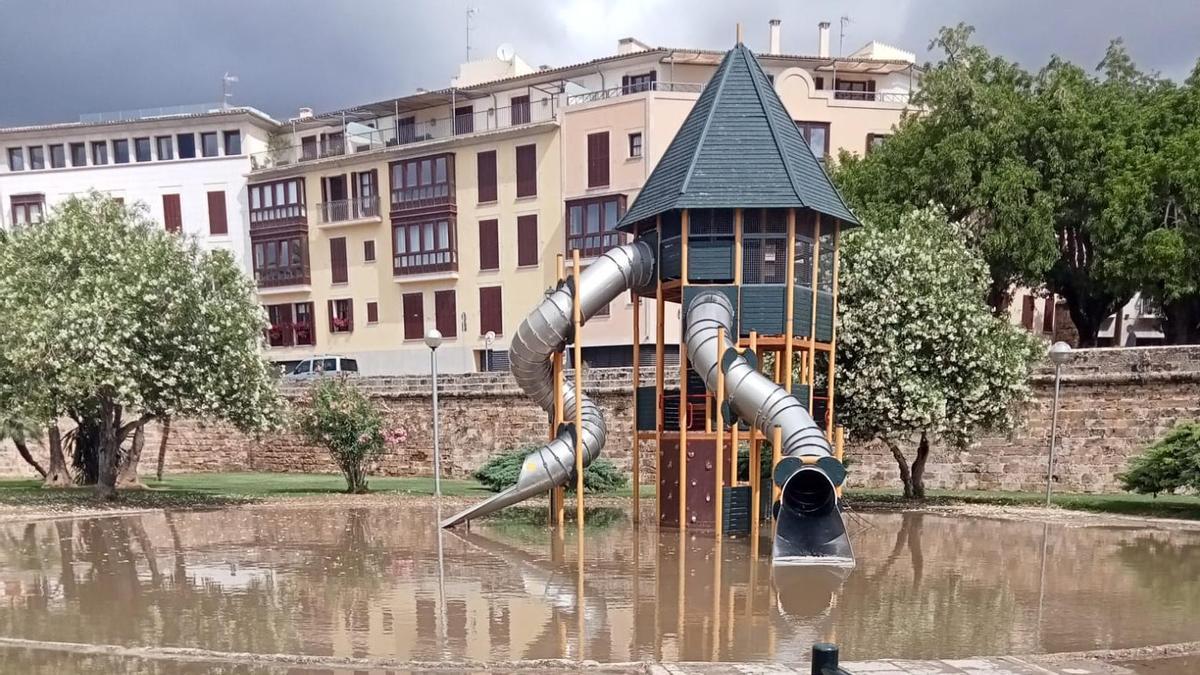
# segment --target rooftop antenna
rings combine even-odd
[[[850,16],[844,15],[840,17],[839,47],[838,56],[840,59],[843,54],[843,45],[846,32],[846,26],[852,22]]]
[[[468,5],[465,12],[466,16],[466,61],[470,63],[471,57],[471,41],[472,19],[478,12],[477,8]]]
[[[232,84],[240,82],[238,76],[230,74],[227,70],[222,77],[222,91],[221,106],[222,110],[226,110],[230,108],[229,101],[232,96]]]

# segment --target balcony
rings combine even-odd
[[[674,82],[659,82],[641,82],[568,96],[567,106],[573,106],[651,91],[667,92],[700,93],[704,88],[704,83]]]
[[[376,219],[380,218],[379,200],[376,195],[351,199],[339,200],[318,204],[318,208],[320,215],[320,223],[325,224],[331,224],[371,219]]]
[[[910,92],[887,92],[848,90],[832,90],[822,92],[831,99],[840,102],[860,102],[884,104],[888,106],[907,106],[911,97]]]
[[[435,251],[397,254],[393,258],[393,270],[394,276],[401,277],[458,271],[458,264],[457,251],[450,249],[440,249]]]
[[[409,188],[395,189],[391,190],[391,203],[394,210],[405,209],[419,209],[442,206],[448,206],[454,204],[454,192],[449,182],[431,185]]]
[[[332,157],[340,156],[346,154],[346,143],[342,137],[325,139],[316,143],[302,144],[300,161],[310,161]]]
[[[288,286],[309,285],[311,281],[308,264],[279,267],[255,268],[255,278],[259,288],[276,288]]]

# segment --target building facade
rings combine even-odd
[[[462,72],[509,73],[506,77],[315,115],[306,111],[283,125],[267,151],[251,154],[247,208],[251,263],[270,322],[269,357],[287,366],[318,353],[357,358],[361,372],[369,374],[421,373],[429,367],[423,334],[436,326],[446,338],[439,352],[440,368],[458,372],[507,368],[507,344],[528,311],[557,279],[557,257],[579,248],[583,265],[627,237],[615,227],[664,152],[719,63],[724,52],[650,47],[629,38],[620,41],[615,55],[561,68],[464,65]],[[872,42],[847,57],[794,55],[780,53],[779,25],[772,23],[770,48],[758,59],[815,155],[823,161],[843,150],[862,154],[887,138],[907,106],[920,77],[912,54]],[[583,359],[592,367],[630,364],[632,356],[631,312],[643,312],[641,343],[652,344],[653,301],[624,297],[588,324]],[[821,24],[818,45],[828,45],[828,25]],[[665,340],[678,344],[677,321]]]
[[[150,217],[168,229],[196,239],[206,249],[228,249],[249,271],[248,238],[245,216],[247,204],[246,178],[251,156],[266,149],[268,138],[279,123],[253,108],[234,108],[226,110],[204,108],[194,112],[152,111],[111,121],[91,121],[0,129],[0,221],[9,226],[36,221],[65,198],[94,190],[130,204],[137,202],[144,204]]]

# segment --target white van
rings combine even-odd
[[[359,370],[356,359],[333,355],[321,355],[302,360],[286,375],[286,379],[307,379],[329,375],[357,375]]]

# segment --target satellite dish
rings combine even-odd
[[[499,60],[506,62],[511,62],[515,56],[515,49],[510,43],[503,43],[496,49],[496,55]]]

